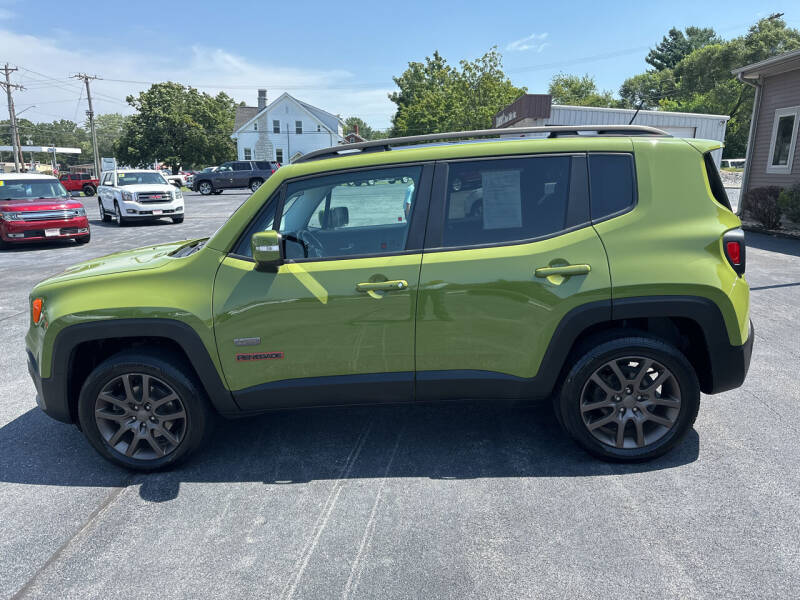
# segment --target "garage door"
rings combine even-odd
[[[696,128],[694,127],[657,127],[659,128],[675,137],[690,138],[695,138]]]

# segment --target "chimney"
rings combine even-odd
[[[266,107],[267,103],[267,89],[258,89],[258,111],[262,110]]]
[[[358,124],[355,124],[355,134],[358,135],[359,135],[359,128]]]

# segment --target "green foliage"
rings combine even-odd
[[[656,47],[651,50],[644,60],[657,71],[662,71],[666,69],[672,69],[684,58],[697,49],[720,41],[712,28],[687,27],[685,33],[675,28],[671,28],[668,33]]]
[[[90,135],[88,131],[72,121],[63,119],[50,122],[35,123],[20,117],[17,121],[21,145],[28,145],[28,139],[36,146],[47,146],[76,147],[81,149],[82,154],[63,154],[57,155],[57,159],[62,166],[91,162],[92,158]],[[0,145],[12,145],[10,131],[9,120],[0,121]],[[41,163],[50,164],[52,156],[47,153],[34,153],[24,152],[24,157],[26,162],[30,161],[33,153],[33,160]],[[12,153],[4,152],[2,159],[11,162],[13,158]]]
[[[410,62],[407,69],[400,76],[393,78],[400,91],[389,94],[389,99],[398,106],[393,119],[392,135],[398,136],[489,128],[494,115],[526,91],[513,85],[503,72],[501,56],[495,46],[481,57],[473,61],[460,61],[458,68],[449,65],[438,52],[434,52],[433,57],[426,57],[425,62]]]
[[[800,224],[800,182],[793,185],[782,190],[778,198],[778,205],[783,213],[794,223]]]
[[[779,186],[766,186],[753,189],[746,193],[743,199],[746,206],[746,213],[759,222],[767,229],[779,229],[782,215],[781,207],[777,201],[782,190]]]
[[[344,133],[347,134],[355,132],[357,126],[359,135],[367,140],[381,139],[387,137],[387,132],[386,131],[374,129],[367,124],[363,119],[352,115],[345,120]]]
[[[118,113],[110,113],[95,116],[95,126],[99,155],[101,157],[115,157],[116,145],[122,136],[126,122],[130,119],[130,116],[124,116]],[[89,132],[89,125],[88,120],[84,127]]]
[[[552,78],[547,92],[552,96],[553,104],[601,107],[620,107],[620,102],[614,98],[611,91],[598,91],[594,78],[588,74],[582,76],[559,73]]]
[[[141,166],[149,165],[158,159],[176,171],[180,166],[191,167],[207,164],[217,164],[235,158],[235,147],[230,135],[233,128],[235,112],[235,101],[223,92],[213,96],[174,82],[153,84],[148,90],[135,96],[128,96],[126,101],[138,111],[124,123],[122,136],[117,145],[117,157],[120,163]]]

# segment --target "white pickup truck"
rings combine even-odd
[[[150,170],[121,169],[102,173],[97,191],[100,216],[105,223],[114,219],[120,227],[131,220],[151,220],[166,217],[171,218],[174,223],[181,223],[184,219],[184,201],[182,191],[168,183],[160,171]]]

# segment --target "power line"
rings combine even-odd
[[[19,138],[19,133],[17,127],[15,110],[13,101],[12,90],[24,90],[25,88],[18,84],[12,84],[10,80],[10,73],[19,69],[9,67],[7,62],[4,67],[5,82],[0,84],[5,89],[7,96],[7,102],[10,120],[10,131],[12,142],[12,147],[14,156],[15,172],[20,172],[20,162],[21,154]]]
[[[91,76],[84,73],[81,73],[73,75],[74,78],[83,80],[85,85],[89,109],[86,114],[89,118],[92,140],[95,176],[99,176],[100,172],[100,167],[99,154],[97,144],[97,139],[95,127],[94,116],[90,86],[90,81],[100,79],[96,76]]]

